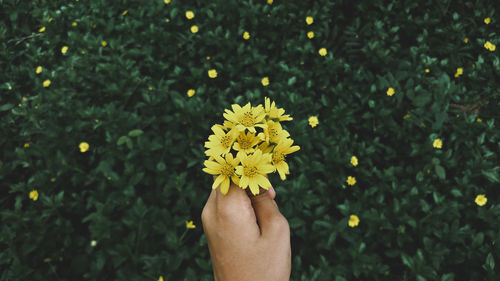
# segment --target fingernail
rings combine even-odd
[[[276,195],[276,193],[273,187],[271,187],[268,189],[268,193],[272,200],[273,198],[273,201]]]

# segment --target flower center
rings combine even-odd
[[[223,175],[230,177],[233,175],[234,171],[234,167],[229,164],[226,163],[226,164],[222,166],[221,173]]]
[[[224,148],[229,148],[231,145],[231,136],[227,135],[226,134],[223,138],[222,136],[221,143]]]
[[[257,168],[255,167],[244,167],[243,172],[244,175],[248,177],[252,177],[256,175],[257,173]]]
[[[285,159],[285,155],[283,153],[279,152],[275,152],[272,157],[272,159],[274,163],[278,163],[284,160]]]
[[[238,121],[244,126],[246,127],[250,127],[254,125],[255,124],[255,120],[252,113],[250,112],[244,112],[240,117]]]
[[[250,139],[245,137],[242,137],[238,139],[238,141],[240,148],[244,150],[249,149],[251,148],[251,144]]]

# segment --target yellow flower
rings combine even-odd
[[[193,12],[189,10],[190,11],[186,11],[185,15],[188,20],[191,20],[195,16]]]
[[[287,138],[278,143],[274,149],[272,153],[272,162],[279,174],[281,179],[284,180],[286,179],[286,175],[289,174],[289,167],[285,160],[286,155],[300,150],[300,146],[292,146],[294,140]]]
[[[124,16],[128,13],[128,10],[124,10],[122,13],[123,17]]]
[[[268,5],[269,4],[273,4],[273,0],[267,0]]]
[[[47,79],[47,81],[46,79],[43,83],[43,87],[49,87],[51,83],[51,81]]]
[[[230,186],[231,179],[233,183],[238,184],[239,180],[238,176],[235,174],[235,170],[240,161],[239,157],[233,158],[233,155],[231,153],[227,153],[224,158],[218,155],[214,155],[212,160],[205,160],[204,162],[205,168],[201,169],[205,172],[212,175],[217,176],[212,186],[212,189],[216,189],[220,184],[220,189],[221,193],[225,195],[228,191]]]
[[[53,21],[53,18],[52,17],[48,19],[48,21],[49,23]]]
[[[190,221],[186,221],[186,228],[188,229],[192,229],[196,228],[196,224],[195,226],[192,220]]]
[[[390,89],[389,87],[386,93],[388,96],[393,96],[395,92],[394,88],[390,87]]]
[[[61,49],[61,53],[64,54],[68,53],[67,52],[69,47],[67,46],[63,46]]]
[[[36,74],[40,74],[41,73],[43,69],[42,66],[37,66],[36,71],[35,70]]]
[[[430,69],[426,68],[425,71],[427,73],[431,72],[430,71]]]
[[[253,195],[259,194],[259,186],[266,190],[268,190],[271,185],[268,179],[265,175],[274,171],[275,170],[274,166],[270,164],[271,160],[271,154],[267,153],[263,154],[261,150],[257,150],[251,155],[247,155],[243,152],[238,152],[237,158],[241,160],[242,165],[236,166],[236,174],[240,175],[241,177],[238,185],[243,189],[249,187]]]
[[[79,145],[80,151],[83,153],[87,151],[88,151],[89,147],[89,144],[86,142],[81,142]]]
[[[269,78],[267,77],[263,77],[265,78],[262,78],[261,82],[263,86],[268,86],[269,84]]]
[[[276,119],[279,121],[289,121],[294,119],[288,115],[283,115],[286,111],[282,108],[277,108],[274,101],[271,103],[270,99],[267,97],[265,97],[265,105],[264,109],[266,114],[267,114],[268,118],[275,120]]]
[[[166,4],[168,4],[172,1],[170,0],[164,0],[165,5]]]
[[[476,122],[482,122],[484,121],[480,118],[477,118]]]
[[[491,18],[489,17],[485,18],[484,17],[484,22],[485,24],[489,24],[491,22]]]
[[[43,26],[38,30],[40,33],[45,31],[46,30],[45,26]]]
[[[439,139],[435,139],[433,142],[433,146],[434,148],[441,149],[442,147],[442,140],[438,138]]]
[[[163,276],[160,276],[158,280],[159,281],[164,281]],[[165,0],[165,3],[167,3],[167,4],[171,2],[169,1],[171,0]],[[168,1],[168,3],[167,2]]]
[[[360,221],[358,217],[359,216],[353,215],[351,215],[349,219],[348,224],[351,227],[355,227],[359,225],[359,221]]]
[[[29,143],[25,143],[24,146],[25,148],[29,148],[30,146],[30,144]]]
[[[39,196],[39,194],[37,190],[32,190],[29,194],[29,198],[33,200],[33,201],[37,201]]]
[[[212,69],[208,70],[208,76],[211,78],[215,78],[217,77],[217,73],[216,69]]]
[[[195,90],[193,89],[189,89],[187,92],[188,97],[191,97],[195,94]]]
[[[355,177],[349,176],[348,177],[346,182],[349,183],[347,184],[352,186],[356,184],[356,180]]]
[[[246,132],[246,134],[244,131],[239,134],[233,146],[233,149],[237,151],[242,151],[246,153],[247,154],[253,153],[255,150],[254,146],[258,144],[261,140],[261,139],[256,136],[255,133]]]
[[[357,166],[358,164],[358,158],[356,156],[352,156],[350,161],[353,166]]]
[[[210,135],[207,141],[204,146],[209,149],[204,153],[208,156],[217,156],[221,155],[223,156],[229,152],[239,134],[239,130],[236,128],[231,129],[229,132],[225,133],[219,125],[215,125],[210,128],[214,133],[214,135]]]
[[[72,26],[76,27],[77,26],[77,22],[73,22],[72,25]]]
[[[314,21],[313,17],[309,16],[307,17],[306,18],[306,23],[309,25],[311,25]]]
[[[319,123],[318,118],[315,116],[310,116],[308,120],[309,121],[309,125],[313,128],[317,126]]]
[[[496,47],[497,46],[491,43],[492,42],[487,41],[484,45],[485,48],[491,51],[495,51]]]
[[[455,75],[455,79],[456,78],[463,74],[463,68],[457,68]]]
[[[243,35],[243,37],[246,41],[247,40],[251,37],[250,36],[249,32],[245,31]]]
[[[265,117],[266,116],[264,108],[262,106],[252,107],[250,103],[248,103],[243,107],[233,103],[232,107],[233,111],[226,109],[223,115],[228,121],[235,123],[237,128],[241,131],[247,129],[254,134],[256,132],[255,127],[265,128],[266,126],[265,124],[261,124]]]
[[[310,39],[314,38],[314,32],[313,31],[309,31],[307,34],[308,38]]]
[[[466,39],[465,37],[463,41],[465,41],[463,42],[467,44],[469,41],[470,40],[466,37]]]
[[[210,60],[211,59],[210,56],[206,56],[206,60]]]
[[[102,41],[101,43],[102,47],[106,47],[108,43],[106,41]]]
[[[192,25],[190,29],[192,33],[197,33],[199,30],[198,26],[196,25]]]
[[[411,118],[409,117],[412,116],[408,113],[404,116],[402,117],[405,119]]]
[[[319,49],[318,53],[322,56],[326,56],[327,52],[326,48],[322,48],[320,49]]]
[[[487,199],[484,194],[480,194],[478,195],[477,195],[475,199],[475,203],[480,206],[484,206],[487,202]]]

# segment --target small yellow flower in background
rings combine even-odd
[[[49,23],[53,21],[53,18],[52,17],[48,19],[48,21]]]
[[[480,194],[478,195],[477,195],[475,199],[475,203],[480,206],[484,206],[487,202],[487,199],[484,194]]]
[[[97,245],[97,241],[95,240],[91,240],[90,245],[91,247],[95,247]]]
[[[211,69],[209,70],[208,71],[208,76],[211,78],[216,78],[217,76],[218,75],[216,70],[215,69]]]
[[[408,113],[402,117],[405,119],[411,118],[409,117],[412,116]]]
[[[39,196],[39,194],[37,190],[32,190],[29,194],[29,198],[33,200],[33,201],[37,201]]]
[[[193,89],[189,89],[187,92],[188,97],[191,97],[195,94],[195,90]]]
[[[482,122],[484,121],[480,118],[477,118],[476,122]]]
[[[124,16],[128,13],[128,10],[124,10],[122,13],[123,17]]]
[[[484,45],[485,48],[491,51],[495,51],[496,49],[496,45],[492,44],[491,42],[487,41]]]
[[[61,49],[61,53],[64,54],[66,54],[69,48],[68,46],[63,46]]]
[[[45,25],[44,27],[43,25],[39,30],[40,33],[45,31],[46,29]]]
[[[309,16],[307,17],[306,18],[306,23],[309,25],[311,25],[314,21],[313,17]]]
[[[393,96],[395,92],[394,88],[390,87],[390,89],[389,87],[386,93],[388,96]]]
[[[485,24],[489,24],[491,22],[491,18],[489,17],[485,18],[484,17],[484,22]]]
[[[86,142],[81,142],[79,145],[80,151],[83,153],[87,151],[88,151],[89,147],[89,144]]]
[[[212,58],[210,56],[206,56],[206,60],[210,60]]]
[[[43,87],[49,87],[51,83],[51,81],[49,80],[45,80],[43,83]]]
[[[308,120],[309,121],[309,125],[313,128],[317,126],[319,123],[318,118],[315,116],[310,116]]]
[[[30,144],[29,143],[25,143],[24,146],[25,148],[29,148],[30,146]]]
[[[48,263],[52,261],[52,259],[50,258],[45,258],[44,257],[43,262]]]
[[[170,0],[164,0],[165,5],[166,4],[168,4],[172,1]]]
[[[310,39],[314,38],[314,32],[313,31],[309,31],[307,34],[308,38]]]
[[[250,36],[249,32],[245,31],[243,35],[243,37],[246,41],[247,40],[251,37]]]
[[[463,42],[467,44],[469,41],[470,40],[466,37],[466,39],[465,37],[463,41],[465,41]]]
[[[263,77],[265,78],[262,78],[261,82],[263,86],[268,86],[270,82],[269,83],[269,78],[267,77]]]
[[[196,227],[193,222],[192,220],[190,221],[186,221],[186,228],[188,229],[192,229],[196,228]]]
[[[185,15],[188,20],[191,20],[195,16],[193,12],[189,10],[190,11],[186,11]]]
[[[158,280],[159,281],[164,281],[163,276],[160,276]],[[166,1],[168,0],[164,0]]]
[[[350,162],[353,166],[357,166],[358,164],[358,158],[356,156],[352,156]]]
[[[457,68],[456,72],[454,76],[456,78],[463,74],[463,68]]]
[[[192,25],[190,29],[192,33],[196,33],[200,30],[199,29],[196,25]]]
[[[106,47],[108,43],[106,41],[102,41],[101,43],[102,47]]]
[[[355,227],[359,225],[359,221],[360,221],[358,217],[359,216],[353,215],[351,215],[349,219],[348,224],[351,227]]]
[[[273,0],[267,0],[268,5],[269,4],[273,4]]]
[[[55,178],[51,178],[50,180],[51,182],[55,182],[57,180]]]
[[[43,69],[42,66],[37,66],[36,71],[35,70],[36,74],[40,74],[41,73]]]
[[[22,99],[23,102],[26,102],[28,99],[27,98],[23,96]]]
[[[327,52],[326,48],[322,48],[318,51],[321,56],[326,56]]]
[[[95,29],[97,25],[95,24],[93,24],[92,27],[93,28]]]
[[[433,142],[433,146],[434,148],[441,149],[442,147],[442,140],[438,138],[439,139],[435,139]]]
[[[430,71],[430,69],[426,68],[425,71],[427,73],[431,72]]]
[[[72,25],[74,27],[78,26],[77,25],[77,22],[73,22]]]
[[[355,177],[349,176],[348,177],[346,181],[346,182],[349,183],[347,184],[352,186],[356,184],[356,180]]]

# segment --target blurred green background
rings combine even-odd
[[[212,177],[202,172],[204,146],[212,125],[223,121],[222,112],[233,103],[259,105],[267,95],[295,119],[283,124],[301,150],[289,157],[291,175],[283,182],[276,173],[269,177],[277,192],[277,202],[290,224],[292,238],[292,280],[499,280],[500,230],[500,132],[498,128],[500,99],[499,14],[497,1],[432,0],[418,1],[347,0],[329,1],[208,1],[0,0],[0,280],[159,280],[213,280],[207,244],[200,221],[201,211],[210,191]],[[352,213],[360,218],[359,226],[349,228],[348,221]],[[308,125],[309,116],[317,116],[319,123],[315,128]],[[488,200],[482,207],[474,201],[482,193]],[[352,155],[359,159],[357,167],[349,163]],[[441,149],[432,146],[437,138],[442,141]],[[349,176],[356,178],[354,186],[346,183]],[[207,74],[213,68],[218,74],[214,79]],[[186,221],[193,221],[195,228],[187,228]]]

